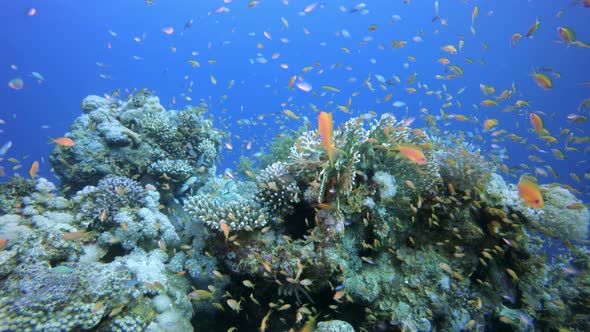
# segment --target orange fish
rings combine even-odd
[[[441,50],[445,51],[451,54],[457,54],[457,49],[452,45],[446,45],[442,47],[441,46]]]
[[[226,225],[228,224],[224,221],[222,219],[219,223],[220,228],[223,232],[226,240],[227,241],[230,231],[229,225]]]
[[[331,164],[332,163],[334,158],[333,153],[337,149],[332,145],[333,127],[332,113],[323,112],[318,113],[318,123],[319,133],[321,137],[322,144],[326,147],[327,154]]]
[[[398,150],[406,157],[411,161],[418,164],[425,164],[426,162],[426,158],[421,149],[415,146],[409,145],[403,146],[399,145],[394,149]]]
[[[0,239],[0,250],[4,249],[6,246],[9,240],[7,239]]]
[[[497,119],[486,119],[484,122],[484,129],[486,130],[490,130],[497,126],[499,122],[498,121]]]
[[[98,302],[92,307],[91,312],[94,313],[98,311],[99,310],[104,307],[104,301],[99,301],[101,302]]]
[[[490,99],[487,99],[480,102],[480,105],[485,106],[498,106],[498,102],[494,100]]]
[[[59,137],[61,138],[51,139],[51,143],[54,143],[61,146],[71,147],[75,145],[75,143],[72,139],[65,137]]]
[[[336,301],[340,300],[340,299],[346,295],[346,294],[345,290],[338,290],[338,292],[337,290],[333,296],[333,299]]]
[[[91,235],[91,233],[89,232],[69,232],[63,234],[63,239],[68,241],[77,240],[81,240],[88,239]]]
[[[32,179],[34,179],[39,168],[39,163],[38,161],[34,161],[31,166],[29,172],[29,174]]]
[[[527,38],[531,38],[533,35],[538,29],[540,25],[540,22],[538,18],[537,18],[534,24],[530,26],[530,27],[527,32],[526,36]]]
[[[536,132],[540,132],[543,131],[543,122],[541,118],[537,115],[534,113],[530,113],[529,117],[531,125],[532,125]]]
[[[522,35],[519,33],[515,33],[511,38],[511,46],[515,46],[518,41],[522,38]]]
[[[548,90],[552,88],[552,82],[551,78],[547,75],[543,73],[534,71],[531,75],[537,84],[538,85],[542,88],[546,90]]]
[[[518,185],[518,189],[520,197],[525,200],[525,204],[533,208],[538,209],[544,207],[544,201],[540,191],[540,188],[538,184],[530,179],[524,176],[522,176],[519,181]]]
[[[294,76],[290,77],[290,78],[288,82],[288,89],[292,89],[291,88],[293,85],[295,81],[297,76]]]

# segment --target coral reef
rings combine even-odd
[[[568,189],[560,187],[556,185],[544,185],[542,187],[545,206],[539,212],[540,216],[539,225],[542,229],[543,233],[549,236],[557,238],[561,240],[567,240],[575,242],[579,242],[588,239],[588,232],[590,221],[590,211],[584,207],[583,203],[571,193]]]
[[[490,182],[486,186],[485,194],[481,196],[489,204],[503,206],[509,209],[514,210],[521,214],[530,222],[529,228],[542,232],[546,236],[558,239],[579,242],[587,239],[590,222],[590,211],[584,206],[583,202],[576,197],[567,189],[555,184],[541,186],[545,203],[543,208],[536,210],[527,206],[519,196],[516,186],[512,184],[507,184],[499,174],[492,174]]]
[[[71,201],[55,193],[56,187],[44,178],[40,178],[22,190],[9,192],[7,198],[18,203],[10,214],[0,215],[0,238],[8,241],[0,253],[2,264],[0,284],[0,330],[61,330],[94,329],[105,331],[140,331],[163,324],[158,330],[169,330],[176,325],[178,331],[191,331],[190,319],[192,308],[186,294],[189,289],[188,282],[165,267],[169,256],[158,245],[158,240],[164,246],[178,244],[179,238],[166,216],[158,212],[158,194],[156,190],[146,191],[131,179],[113,177],[102,180],[98,188],[81,190]],[[134,230],[125,234],[117,232],[113,221],[94,222],[94,211],[100,208],[98,204],[119,216],[123,214],[130,216],[129,224]],[[159,294],[176,299],[166,312],[158,312],[150,299]],[[101,241],[110,231],[119,236],[122,247],[135,248],[129,255],[113,249],[114,241]],[[119,195],[115,189],[128,187],[128,199],[121,200],[108,194]],[[156,222],[163,223],[150,238],[144,234]],[[138,245],[143,235],[142,246],[153,250],[149,256]],[[176,320],[172,322],[163,318],[176,312]],[[134,218],[145,224],[137,227],[133,226]],[[81,205],[93,212],[82,212]]]
[[[96,96],[88,96],[82,103],[83,115],[77,118],[67,136],[76,143],[73,147],[57,146],[49,157],[63,188],[69,188],[75,192],[87,185],[95,185],[105,176],[122,176],[131,177],[143,183],[149,182],[157,184],[163,199],[168,200],[178,194],[178,190],[189,177],[198,173],[215,172],[214,162],[217,157],[223,134],[214,128],[211,121],[203,116],[206,109],[198,107],[188,108],[183,111],[166,111],[159,103],[159,99],[144,89],[131,96],[126,101],[109,100]]]
[[[518,189],[495,172],[494,163],[459,136],[416,130],[388,113],[377,119],[352,118],[334,131],[335,157],[330,160],[316,130],[283,136],[262,161],[260,170],[249,160],[240,161],[247,181],[226,171],[223,176],[215,175],[221,135],[198,107],[179,112],[163,110],[157,99],[144,89],[124,102],[90,96],[83,101],[83,115],[77,119],[69,136],[77,142],[73,147],[56,147],[51,157],[63,184],[60,192],[46,179],[27,180],[16,176],[0,186],[0,329],[7,330],[192,331],[260,330],[312,329],[334,331],[588,330],[587,308],[590,291],[587,239],[590,215],[587,207],[565,187],[551,183],[541,186],[545,207],[533,210],[520,199]],[[410,148],[424,156],[416,161],[403,152]],[[68,186],[75,191],[63,196]]]

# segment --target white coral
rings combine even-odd
[[[397,193],[397,188],[396,181],[395,177],[391,174],[381,171],[379,171],[374,174],[373,181],[379,185],[379,192],[382,199],[389,198],[394,198]]]

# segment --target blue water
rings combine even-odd
[[[251,9],[242,1],[157,1],[151,6],[142,1],[3,1],[0,5],[0,39],[3,51],[0,57],[0,118],[7,123],[0,125],[0,145],[12,140],[13,146],[6,156],[18,159],[24,165],[15,172],[25,175],[32,160],[43,160],[39,175],[52,178],[47,157],[52,148],[47,138],[63,136],[79,113],[81,100],[89,94],[101,95],[144,87],[154,90],[166,109],[177,109],[206,100],[218,126],[232,134],[230,141],[235,149],[223,151],[222,167],[234,167],[238,156],[258,152],[271,138],[300,126],[302,122],[286,118],[281,112],[285,107],[307,118],[316,126],[316,115],[309,104],[333,113],[337,126],[352,116],[336,109],[336,105],[344,105],[355,91],[350,108],[355,116],[372,110],[378,113],[393,112],[399,118],[416,118],[415,126],[423,126],[421,108],[427,108],[430,115],[440,115],[439,109],[446,102],[418,87],[418,83],[444,95],[443,83],[454,105],[444,110],[447,114],[464,114],[469,121],[441,120],[437,124],[441,130],[463,130],[484,139],[473,141],[489,152],[493,143],[504,149],[509,159],[503,161],[515,176],[549,165],[557,172],[558,178],[538,176],[541,183],[558,182],[570,185],[581,192],[584,201],[588,201],[588,143],[573,145],[578,151],[565,151],[566,136],[560,136],[561,130],[568,129],[577,137],[588,135],[588,122],[575,124],[566,118],[570,114],[590,115],[576,109],[590,94],[590,87],[581,84],[590,81],[590,50],[560,42],[557,26],[569,27],[576,32],[578,41],[590,42],[590,10],[569,1],[440,1],[439,16],[448,22],[434,21],[434,1],[366,1],[367,13],[350,10],[360,2],[342,1],[319,2],[308,14],[302,11],[313,1],[262,1]],[[515,83],[517,93],[498,107],[473,107],[486,98],[479,89],[480,84],[495,86],[497,95]],[[527,138],[525,145],[504,140],[493,142],[489,133],[482,133],[482,122],[487,118],[499,119],[499,129]],[[528,114],[532,111],[542,116],[547,129],[559,142],[549,146],[532,132]],[[553,78],[553,89],[542,90],[531,78],[531,73],[539,67],[550,67],[561,76]],[[435,75],[450,74],[437,60],[444,56],[464,70],[464,76],[447,81],[435,79]],[[309,92],[287,88],[289,78],[299,74],[314,88]],[[506,112],[500,110],[520,99],[529,101],[533,107]],[[395,74],[402,82],[382,89],[374,74],[391,80]],[[451,44],[458,48],[459,39],[464,38],[464,46],[455,56],[441,51],[442,46]],[[24,80],[23,90],[12,90],[7,83],[17,76]],[[537,17],[542,24],[531,39],[524,36]],[[472,12],[476,4],[479,9],[474,36],[470,31]],[[238,125],[240,119],[256,120],[260,114],[268,115],[254,125]],[[549,151],[556,147],[565,153],[566,160],[557,160]],[[524,37],[512,48],[509,39],[518,31]],[[330,85],[342,90],[339,94],[322,90],[321,85]],[[38,71],[46,80],[40,84],[29,74]],[[391,41],[408,41],[403,48],[391,48]],[[14,164],[5,160],[1,162],[9,175]],[[392,107],[393,101],[404,101],[408,109]],[[412,73],[417,73],[416,81],[410,85],[405,82]],[[192,68],[188,59],[198,60],[201,68]],[[370,76],[374,91],[362,84]],[[175,29],[171,36],[161,31],[167,26]],[[391,92],[393,96],[388,103],[378,102]],[[533,151],[529,144],[534,144],[548,153]],[[406,86],[418,89],[413,95],[405,91]],[[36,8],[35,16],[26,15],[28,8]],[[246,151],[246,141],[253,141],[253,149]],[[542,162],[530,161],[529,155],[540,157]],[[268,61],[263,64],[255,61],[260,55]],[[191,20],[193,25],[183,32],[183,27]],[[414,36],[421,36],[422,42],[411,41]],[[577,182],[569,173],[578,175],[582,182]],[[343,29],[349,32],[350,38],[342,37]],[[308,73],[302,71],[305,66],[313,66]],[[230,11],[215,11],[225,5]],[[367,29],[373,24],[377,25],[375,32]],[[281,53],[277,59],[271,59],[273,53]],[[192,94],[186,90],[193,81]],[[210,83],[213,74],[218,84]],[[265,30],[272,39],[264,37]]]

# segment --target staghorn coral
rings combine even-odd
[[[260,173],[256,178],[257,182],[258,190],[256,194],[256,201],[260,203],[266,210],[270,214],[280,217],[285,216],[293,212],[295,204],[299,203],[299,196],[300,192],[295,179],[287,170],[285,163],[281,162],[276,162],[264,169]]]

